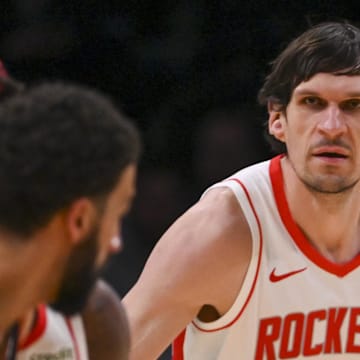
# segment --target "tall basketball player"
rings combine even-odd
[[[360,29],[347,23],[333,22],[320,24],[308,30],[290,43],[272,64],[272,69],[260,91],[260,102],[267,105],[269,114],[268,131],[281,146],[281,155],[241,170],[208,190],[201,200],[176,221],[158,242],[138,281],[124,299],[128,313],[133,340],[131,360],[156,359],[175,337],[174,359],[181,360],[297,359],[356,360],[360,355],[360,108]]]

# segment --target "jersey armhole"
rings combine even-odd
[[[192,325],[200,331],[211,332],[222,330],[230,326],[238,320],[249,302],[255,288],[261,262],[262,248],[262,233],[260,220],[252,199],[248,190],[242,182],[236,178],[230,178],[209,188],[206,192],[214,188],[226,187],[231,189],[236,197],[248,223],[252,239],[251,259],[246,273],[244,281],[237,297],[234,303],[228,311],[220,318],[212,322],[207,323],[203,322],[198,319],[193,320]]]

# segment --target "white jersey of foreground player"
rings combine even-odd
[[[28,336],[19,346],[18,351],[16,356],[16,360],[89,360],[88,352],[84,328],[81,316],[66,317],[61,314],[54,311],[44,305],[40,305],[37,309],[36,323]]]

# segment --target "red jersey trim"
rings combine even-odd
[[[36,310],[36,321],[31,331],[25,339],[19,344],[18,349],[19,350],[23,350],[30,346],[38,340],[44,333],[46,328],[47,323],[46,310],[46,306],[43,304],[39,304]]]
[[[240,317],[244,311],[254,291],[259,272],[261,262],[262,254],[263,242],[263,238],[261,226],[260,221],[252,201],[248,191],[243,183],[239,180],[235,178],[231,178],[227,180],[234,181],[240,185],[245,193],[256,220],[259,231],[260,245],[259,255],[256,270],[255,276],[248,295],[243,306],[233,320],[232,320],[227,324],[217,328],[211,329],[205,329],[196,324],[193,320],[192,324],[200,331],[205,332],[212,332],[219,331],[232,326]]]
[[[183,347],[185,339],[185,335],[186,329],[185,329],[177,336],[172,345],[172,360],[184,360],[183,351]]]
[[[76,338],[74,329],[70,319],[66,317],[65,320],[67,326],[73,342],[75,351],[75,359],[77,360],[81,360],[80,355],[79,347],[78,342]]]
[[[285,155],[279,155],[272,159],[270,163],[270,178],[276,203],[280,216],[285,227],[297,246],[304,254],[310,260],[315,264],[324,270],[340,277],[343,277],[360,265],[360,254],[355,257],[347,263],[340,264],[332,262],[325,257],[313,246],[299,227],[295,222],[290,211],[284,189],[284,181],[281,166],[281,158]]]

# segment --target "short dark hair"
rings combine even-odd
[[[352,24],[345,22],[327,22],[316,25],[305,32],[291,42],[271,64],[271,70],[258,94],[258,99],[261,105],[265,105],[270,101],[279,106],[280,110],[284,111],[290,101],[294,89],[302,82],[308,80],[318,73],[322,72],[337,75],[360,75],[360,29]]]
[[[140,152],[140,141],[137,129],[114,105],[106,96],[95,90],[80,85],[57,82],[39,84],[7,99],[0,105],[0,226],[5,229],[25,236],[47,224],[57,211],[67,207],[75,200],[81,197],[107,197],[118,181],[123,171],[129,164],[137,164]]]

